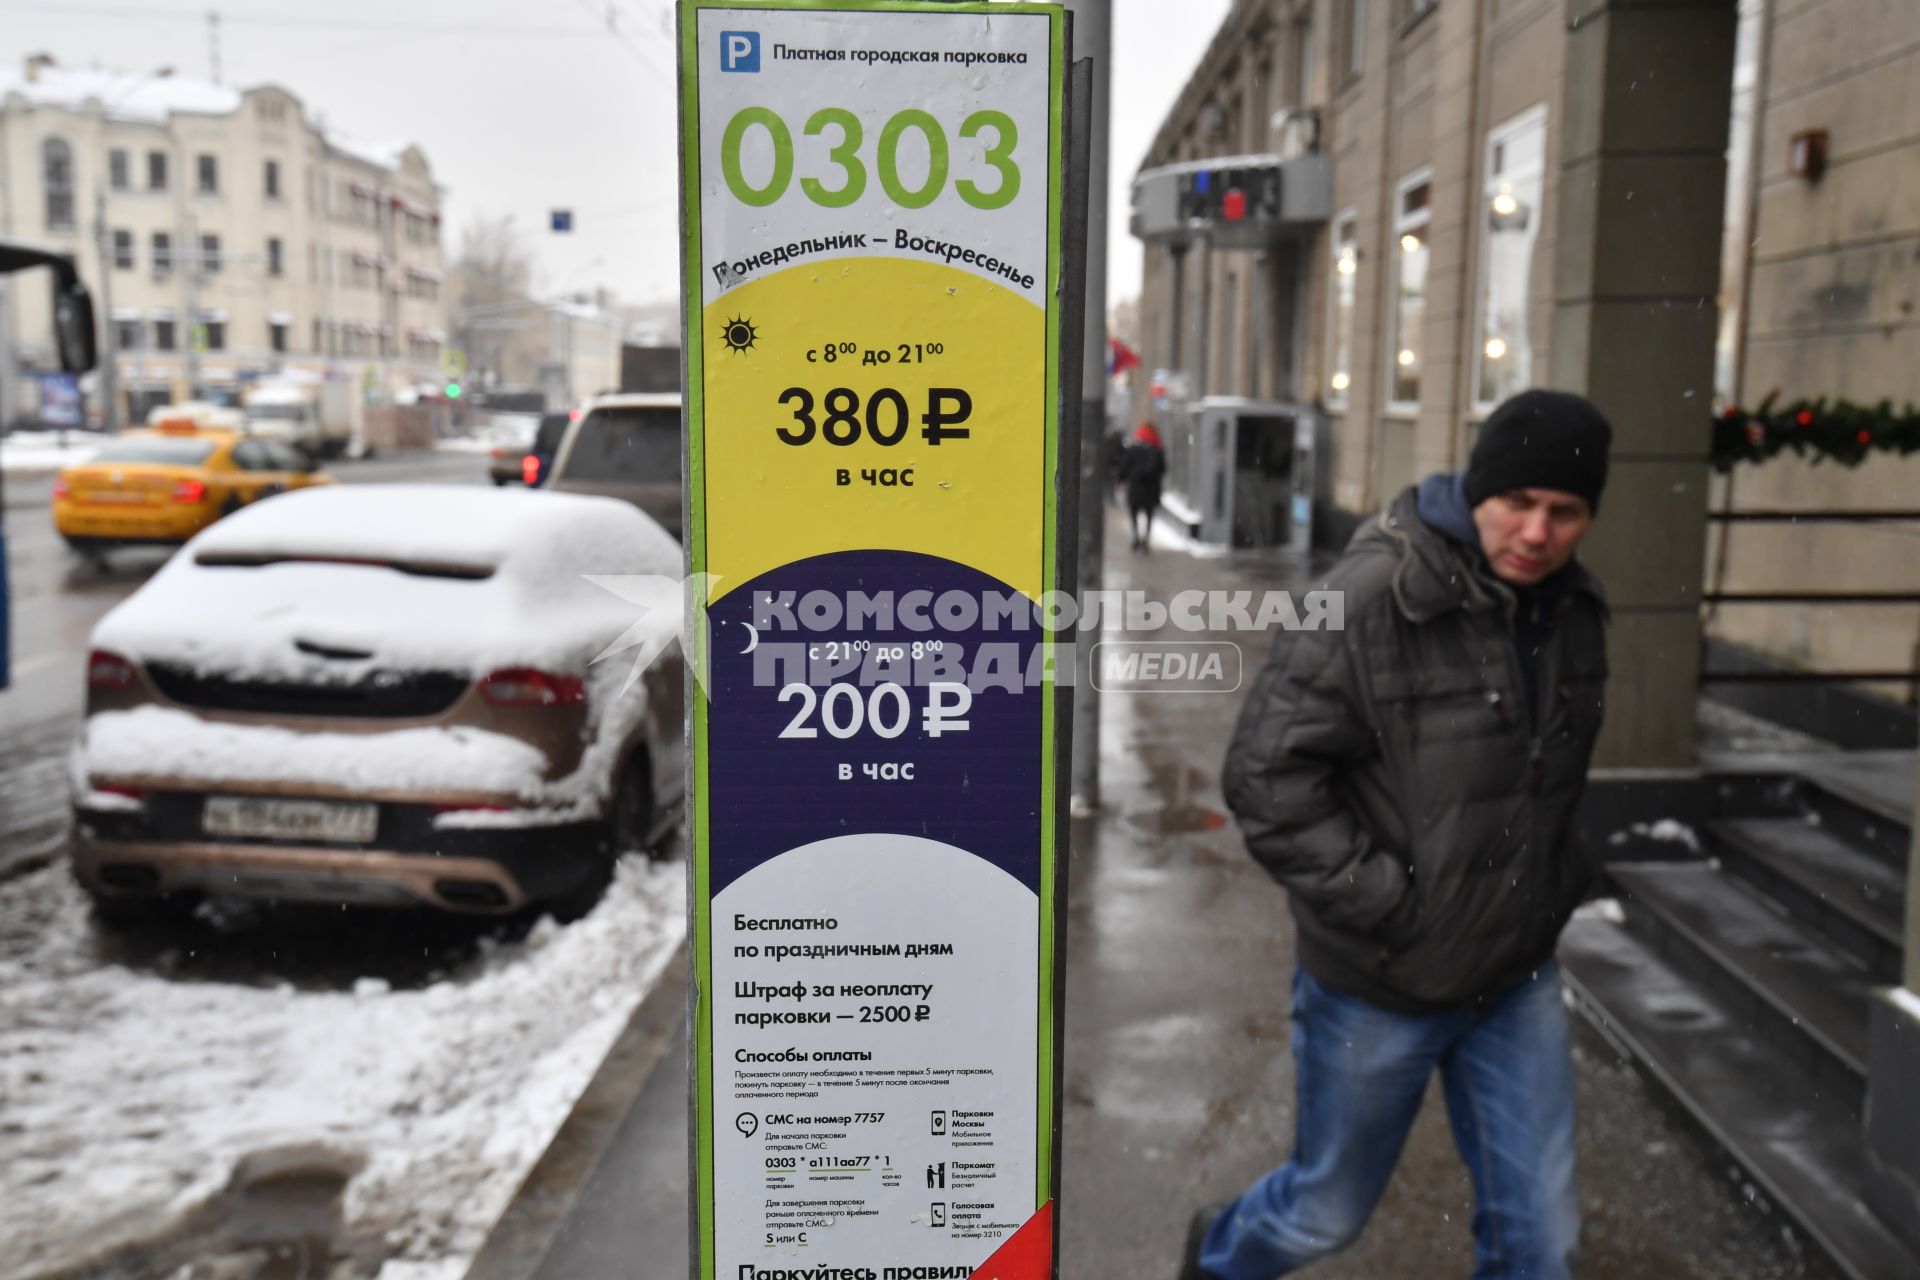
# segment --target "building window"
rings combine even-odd
[[[311,345],[310,349],[312,353],[319,354],[323,352],[323,322],[317,317],[312,320]]]
[[[1419,408],[1428,270],[1430,256],[1429,227],[1431,220],[1431,170],[1424,170],[1402,181],[1398,188],[1394,229],[1391,328],[1388,399],[1390,411],[1410,412]]]
[[[1481,227],[1476,406],[1485,409],[1530,385],[1532,354],[1529,325],[1531,273],[1541,215],[1546,149],[1546,107],[1540,105],[1489,131]]]
[[[217,195],[219,191],[218,168],[218,157],[211,154],[199,154],[196,159],[196,188],[199,195]]]
[[[112,149],[109,154],[109,185],[113,191],[127,191],[130,186],[130,155],[125,149]]]
[[[1360,76],[1364,68],[1367,0],[1343,0],[1344,7],[1339,16],[1340,64],[1344,78],[1350,79]]]
[[[1403,0],[1404,10],[1403,22],[1409,24],[1426,14],[1437,6],[1439,0]]]
[[[176,322],[171,319],[155,319],[153,328],[154,348],[160,351],[172,351],[176,349]]]
[[[279,353],[285,353],[288,349],[288,323],[280,321],[269,321],[269,344],[272,351]]]
[[[1294,50],[1296,57],[1294,77],[1294,104],[1304,107],[1314,101],[1312,89],[1312,77],[1315,53],[1312,21],[1304,19],[1294,24]]]
[[[269,238],[266,243],[267,253],[267,274],[271,277],[281,277],[284,271],[283,250],[283,241],[278,238]]]
[[[1358,278],[1357,216],[1349,211],[1336,221],[1332,240],[1331,315],[1329,330],[1327,388],[1326,401],[1330,407],[1344,408],[1348,402],[1353,370],[1353,342]]]
[[[158,192],[167,190],[168,185],[168,158],[166,152],[150,151],[147,156],[147,186],[149,191]]]
[[[221,268],[220,237],[214,234],[205,234],[200,237],[200,258],[199,267],[203,274],[217,274]]]
[[[270,159],[264,162],[263,185],[264,197],[271,200],[277,200],[281,199],[280,168],[278,161]]]
[[[150,234],[150,249],[153,274],[157,277],[164,277],[170,273],[172,264],[170,233],[157,231]]]
[[[115,229],[112,234],[114,268],[121,270],[131,270],[134,266],[134,237],[131,231],[123,229]]]
[[[71,147],[62,138],[47,138],[43,144],[43,187],[45,194],[46,227],[51,230],[71,230],[74,226],[74,180]]]
[[[207,351],[220,351],[226,349],[226,323],[220,320],[207,320],[202,325],[205,338],[205,346]]]
[[[142,338],[142,326],[138,320],[118,320],[114,322],[116,351],[132,351],[140,349]]]

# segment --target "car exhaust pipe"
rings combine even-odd
[[[508,904],[507,894],[499,885],[488,881],[465,879],[441,879],[434,882],[434,893],[450,907],[472,910],[499,910]]]
[[[138,893],[152,893],[157,891],[159,886],[159,875],[156,869],[148,865],[132,863],[108,863],[101,866],[98,873],[99,880],[106,887],[118,891]]]

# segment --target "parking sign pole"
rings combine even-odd
[[[1049,1280],[1056,1275],[1062,872],[1072,706],[1073,611],[1062,604],[1075,579],[1081,345],[1066,292],[1068,19],[1058,4],[860,0],[682,0],[680,8],[687,521],[692,647],[689,690],[690,980],[693,1277],[699,1280],[782,1280],[801,1275]]]

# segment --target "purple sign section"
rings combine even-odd
[[[711,662],[708,721],[709,795],[755,796],[756,804],[714,804],[708,823],[710,894],[788,850],[833,836],[892,832],[932,839],[972,852],[1039,893],[1042,795],[1041,722],[1046,690],[1025,677],[1039,668],[1041,635],[1029,600],[985,573],[941,558],[901,551],[865,550],[831,554],[787,564],[729,592],[710,607]],[[800,601],[817,591],[845,604],[854,592],[920,602],[921,626],[865,618],[826,629],[795,629],[782,612],[755,601]],[[929,604],[952,592],[982,603],[970,625],[942,626]],[[1024,603],[1021,627],[983,607],[988,599]],[[948,609],[939,616],[965,622],[964,613]],[[850,733],[857,696],[861,726]],[[786,687],[804,681],[812,695]],[[875,692],[889,682],[902,692]]]

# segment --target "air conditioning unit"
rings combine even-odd
[[[1320,149],[1321,119],[1319,109],[1293,107],[1277,110],[1270,120],[1277,153],[1283,161],[1290,161],[1318,153]]]

